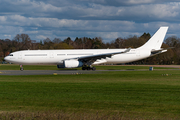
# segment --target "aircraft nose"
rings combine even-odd
[[[8,56],[7,56],[3,59],[6,61],[8,61]]]

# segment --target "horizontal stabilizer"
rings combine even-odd
[[[171,49],[175,47],[170,47],[168,48],[162,48],[158,50],[154,50],[154,48],[151,52],[151,56],[152,56],[165,52],[169,49]]]

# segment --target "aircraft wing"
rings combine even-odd
[[[89,62],[93,63],[94,62],[98,59],[104,58],[105,60],[106,57],[110,57],[117,54],[121,54],[129,52],[131,49],[131,48],[126,49],[125,51],[119,52],[108,53],[100,54],[93,55],[80,57],[74,59],[78,59],[80,61],[85,62]]]

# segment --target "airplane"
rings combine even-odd
[[[168,27],[160,27],[156,33],[143,45],[135,49],[130,48],[122,49],[83,49],[63,50],[26,50],[18,51],[11,53],[7,56],[4,59],[8,62],[18,64],[20,64],[20,70],[24,70],[22,65],[27,65],[27,64],[31,65],[44,64],[53,64],[57,65],[57,68],[73,68],[82,67],[82,70],[95,70],[97,69],[91,65],[95,65],[105,63],[126,63],[136,61],[143,59],[162,53],[166,52],[168,48],[167,49],[161,48],[161,46],[163,42],[168,29]]]

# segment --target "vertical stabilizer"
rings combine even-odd
[[[168,27],[160,27],[158,31],[147,41],[144,45],[138,48],[139,49],[150,49],[159,50],[161,47],[163,42],[168,29]]]

